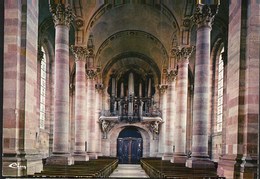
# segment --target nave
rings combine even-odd
[[[28,175],[27,177],[56,178],[118,178],[167,178],[184,179],[219,178],[216,171],[217,165],[215,168],[211,169],[202,168],[198,169],[194,169],[186,167],[183,165],[178,165],[174,164],[169,161],[162,160],[156,157],[142,158],[141,157],[140,162],[133,164],[124,164],[120,163],[118,158],[112,157],[101,157],[97,159],[81,162],[77,161],[72,165],[49,165],[45,163],[42,171],[33,175]]]
[[[140,164],[150,178],[193,178],[208,172],[212,177],[219,176],[228,179],[259,179],[259,61],[260,0],[90,0],[2,0],[0,4],[2,15],[0,19],[5,23],[0,28],[4,32],[0,50],[3,54],[3,96],[2,135],[2,176],[9,177],[48,176],[53,177],[109,177],[119,164]]]
[[[149,178],[149,177],[142,168],[141,165],[137,164],[119,164],[117,168],[114,171],[109,177],[110,178],[141,178]]]

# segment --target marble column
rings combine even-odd
[[[74,160],[77,161],[88,161],[89,159],[88,155],[86,154],[85,143],[86,139],[85,132],[87,128],[86,127],[86,118],[84,110],[85,108],[85,77],[85,68],[87,52],[87,48],[86,48],[79,46],[72,46],[71,49],[75,56],[76,69],[75,76],[75,141]]]
[[[191,19],[197,24],[197,30],[196,53],[194,91],[193,117],[193,127],[192,148],[192,152],[191,157],[186,162],[186,166],[190,168],[213,168],[214,166],[212,161],[210,161],[208,153],[208,135],[207,131],[209,114],[210,94],[210,35],[212,24],[213,19],[215,14],[211,7],[203,4],[198,4],[195,12]]]
[[[96,146],[97,141],[96,138],[97,134],[94,132],[96,132],[96,128],[99,127],[98,124],[95,113],[95,104],[96,100],[95,93],[95,85],[96,71],[93,69],[88,69],[87,72],[87,122],[88,126],[87,130],[88,136],[87,140],[88,142],[87,151],[90,159],[97,159]]]
[[[164,154],[162,158],[164,160],[171,160],[173,155],[173,149],[175,137],[174,138],[173,132],[175,129],[175,120],[176,116],[175,103],[175,93],[176,81],[177,71],[173,70],[170,70],[169,74],[168,72],[166,78],[168,84],[167,95],[167,102],[166,111],[167,117],[165,123],[166,127],[165,132],[165,145]]]
[[[55,26],[55,64],[54,95],[54,117],[53,140],[53,155],[47,159],[47,163],[51,164],[60,165],[69,164],[69,165],[74,163],[73,157],[70,156],[69,149],[69,32],[70,24],[73,19],[73,15],[70,7],[59,3],[55,6],[50,5],[50,11],[52,14]]]
[[[178,71],[177,92],[178,99],[176,112],[177,116],[175,122],[175,129],[174,131],[175,135],[173,136],[178,136],[175,140],[175,148],[174,155],[171,162],[181,164],[185,164],[186,162],[187,157],[186,150],[186,128],[187,118],[188,90],[188,71],[189,57],[193,51],[193,47],[182,47],[177,50]]]

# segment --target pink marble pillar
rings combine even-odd
[[[97,83],[95,86],[96,92],[95,90],[96,95],[95,93],[96,98],[95,101],[96,99],[95,108],[95,118],[96,124],[95,128],[96,140],[97,142],[95,144],[95,150],[98,156],[100,156],[102,155],[101,150],[101,135],[102,137],[101,129],[99,125],[99,119],[102,106],[101,107],[102,103],[101,101],[102,97],[103,89],[103,85],[101,83]]]
[[[75,56],[76,69],[75,76],[75,145],[74,156],[74,160],[79,161],[88,161],[89,159],[88,155],[86,154],[85,145],[86,138],[85,133],[86,129],[86,118],[84,110],[85,108],[85,87],[85,68],[87,52],[87,48],[82,47],[78,46],[73,46],[71,49]]]
[[[53,140],[53,156],[47,159],[47,163],[58,164],[56,165],[69,164],[73,164],[73,159],[70,155],[69,150],[69,31],[70,23],[73,19],[73,15],[71,10],[69,6],[65,6],[59,3],[56,7],[52,6],[51,5],[50,10],[52,14],[55,26],[55,67],[54,98],[54,117]]]
[[[217,174],[222,177],[231,178],[248,179],[259,178],[259,93],[259,77],[260,73],[259,68],[259,59],[260,55],[259,46],[260,42],[259,33],[260,25],[259,21],[260,5],[259,1],[242,1],[238,4],[236,0],[231,0],[229,7],[229,16],[228,39],[227,63],[224,66],[224,97],[223,106],[224,110],[222,134],[224,142],[222,151],[222,155],[218,164],[218,169]]]
[[[159,146],[158,150],[159,156],[157,157],[162,157],[164,153],[165,149],[166,130],[167,126],[166,127],[167,116],[166,112],[167,104],[167,91],[168,85],[164,84],[160,85],[159,85],[160,97],[160,105],[162,113],[162,118],[163,122],[159,130]]]
[[[178,49],[177,53],[178,67],[178,79],[177,84],[178,82],[177,94],[178,98],[177,107],[177,112],[176,110],[177,116],[175,122],[175,128],[174,132],[176,137],[175,142],[175,148],[174,155],[172,161],[173,163],[184,164],[185,164],[187,158],[186,149],[186,125],[187,119],[188,89],[188,69],[189,57],[192,53],[193,47],[183,47]]]
[[[95,111],[95,105],[96,101],[95,92],[95,85],[96,71],[93,69],[88,69],[87,72],[87,127],[88,125],[87,130],[88,135],[87,142],[88,140],[87,147],[87,151],[90,158],[91,159],[96,159],[97,157],[96,148],[97,142],[96,138],[97,134],[95,133],[98,126],[98,122],[96,118]]]
[[[175,130],[174,125],[176,116],[175,103],[175,94],[176,80],[176,76],[177,74],[175,70],[171,70],[167,75],[167,81],[168,85],[167,94],[167,100],[166,115],[167,113],[166,121],[164,125],[166,125],[165,134],[165,144],[164,153],[162,157],[162,160],[171,160],[173,155],[173,149],[175,137],[174,138],[173,131]]]
[[[207,5],[199,4],[193,16],[192,15],[192,19],[197,25],[197,32],[196,53],[195,72],[194,93],[193,116],[193,129],[192,148],[192,152],[191,157],[186,162],[186,166],[190,168],[213,168],[214,166],[213,162],[209,160],[208,149],[208,135],[207,131],[209,114],[210,90],[210,38],[211,26],[214,15],[211,10],[213,10]]]

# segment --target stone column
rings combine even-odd
[[[147,95],[149,99],[151,96],[151,78],[149,76],[148,83],[148,88]]]
[[[167,95],[167,103],[166,112],[167,116],[165,124],[166,125],[165,138],[165,145],[164,154],[162,158],[164,160],[171,160],[173,155],[173,149],[175,137],[174,138],[173,132],[175,129],[174,125],[176,116],[175,103],[175,88],[177,71],[173,70],[170,70],[169,74],[168,72],[166,78],[168,84]]]
[[[196,51],[195,74],[194,98],[193,115],[193,129],[192,148],[192,152],[191,157],[186,162],[186,166],[190,168],[213,168],[214,166],[212,161],[210,161],[208,153],[208,135],[207,131],[209,114],[210,90],[210,35],[212,22],[215,14],[210,6],[202,4],[199,4],[194,14],[191,19],[197,24],[197,34]]]
[[[95,93],[96,98],[95,101],[96,99],[95,108],[95,131],[97,143],[96,141],[95,146],[95,150],[97,155],[100,156],[102,155],[101,150],[101,131],[99,125],[99,120],[101,109],[102,108],[101,105],[102,104],[101,99],[103,98],[101,98],[103,91],[103,85],[101,83],[97,83],[95,86],[95,91],[96,95]]]
[[[98,126],[97,119],[95,118],[96,116],[94,111],[95,111],[95,88],[95,82],[96,74],[95,70],[91,69],[90,69],[88,70],[87,71],[87,118],[88,130],[87,128],[88,135],[87,142],[88,140],[87,149],[90,159],[97,159],[96,148],[96,142],[97,144],[96,137],[96,129]]]
[[[114,97],[116,96],[116,80],[114,75],[113,74],[111,81],[112,85],[111,96]]]
[[[82,47],[78,46],[72,46],[71,49],[75,56],[76,69],[75,78],[75,145],[74,156],[74,160],[79,161],[86,161],[90,160],[86,153],[85,147],[86,135],[85,137],[86,125],[87,125],[85,119],[86,121],[85,111],[84,113],[85,105],[85,67],[87,52],[87,48]]]
[[[59,3],[55,6],[50,5],[50,11],[52,14],[55,26],[55,70],[54,99],[54,118],[53,141],[53,156],[47,159],[47,163],[56,164],[56,165],[73,164],[73,159],[69,153],[69,32],[70,24],[73,19],[73,15],[70,7]]]
[[[118,115],[121,116],[123,111],[122,112],[123,108],[123,103],[122,105],[123,100],[122,100],[124,96],[124,86],[123,82],[121,82],[120,89],[120,96],[119,107],[119,111]]]
[[[166,124],[167,116],[166,112],[167,102],[167,91],[168,85],[164,84],[163,85],[159,85],[160,97],[160,103],[162,114],[162,118],[163,122],[159,130],[159,145],[158,152],[160,156],[163,156],[165,150],[165,146],[166,130]]]
[[[133,107],[134,91],[134,78],[133,73],[131,73],[129,74],[128,83],[128,96],[129,100],[128,109],[128,116],[133,116]]]
[[[173,164],[174,163],[185,164],[187,158],[186,149],[186,132],[187,114],[188,84],[188,69],[189,57],[192,53],[193,47],[182,47],[177,50],[178,70],[178,79],[177,84],[178,82],[177,94],[178,98],[176,111],[177,115],[175,122],[175,129],[174,131],[175,135],[173,136],[178,136],[175,140],[175,148],[174,155],[172,159]]]
[[[96,141],[98,140],[96,132],[96,128],[99,128],[98,124],[98,119],[96,119],[95,111],[95,107],[96,97],[95,88],[97,73],[96,69],[94,67],[94,59],[93,48],[89,48],[89,54],[87,58],[87,105],[87,119],[88,127],[87,134],[88,132],[87,144],[87,148],[88,154],[90,159],[97,159],[97,150],[96,152],[98,142]]]
[[[123,98],[124,96],[124,84],[125,83],[121,82],[120,91],[120,98]]]

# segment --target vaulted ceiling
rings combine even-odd
[[[167,68],[169,59],[171,56],[171,49],[175,46],[182,45],[180,37],[184,23],[189,23],[190,33],[190,44],[194,45],[196,40],[195,31],[191,23],[187,20],[193,14],[195,3],[193,0],[109,0],[102,1],[94,0],[70,0],[69,2],[76,16],[75,20],[72,26],[70,34],[70,43],[78,45],[87,46],[89,39],[94,47],[95,61],[96,66],[100,67],[102,72],[103,78],[112,73],[120,75],[132,69],[145,73],[152,73],[156,82],[159,83],[162,69]],[[45,12],[40,14],[40,28],[47,29],[49,34],[54,34],[54,27],[50,25],[51,17],[48,11],[48,5],[47,1],[40,1],[40,10]],[[216,34],[223,33],[226,24],[225,19],[227,15],[227,11],[224,7],[218,18],[218,23],[221,26]]]

